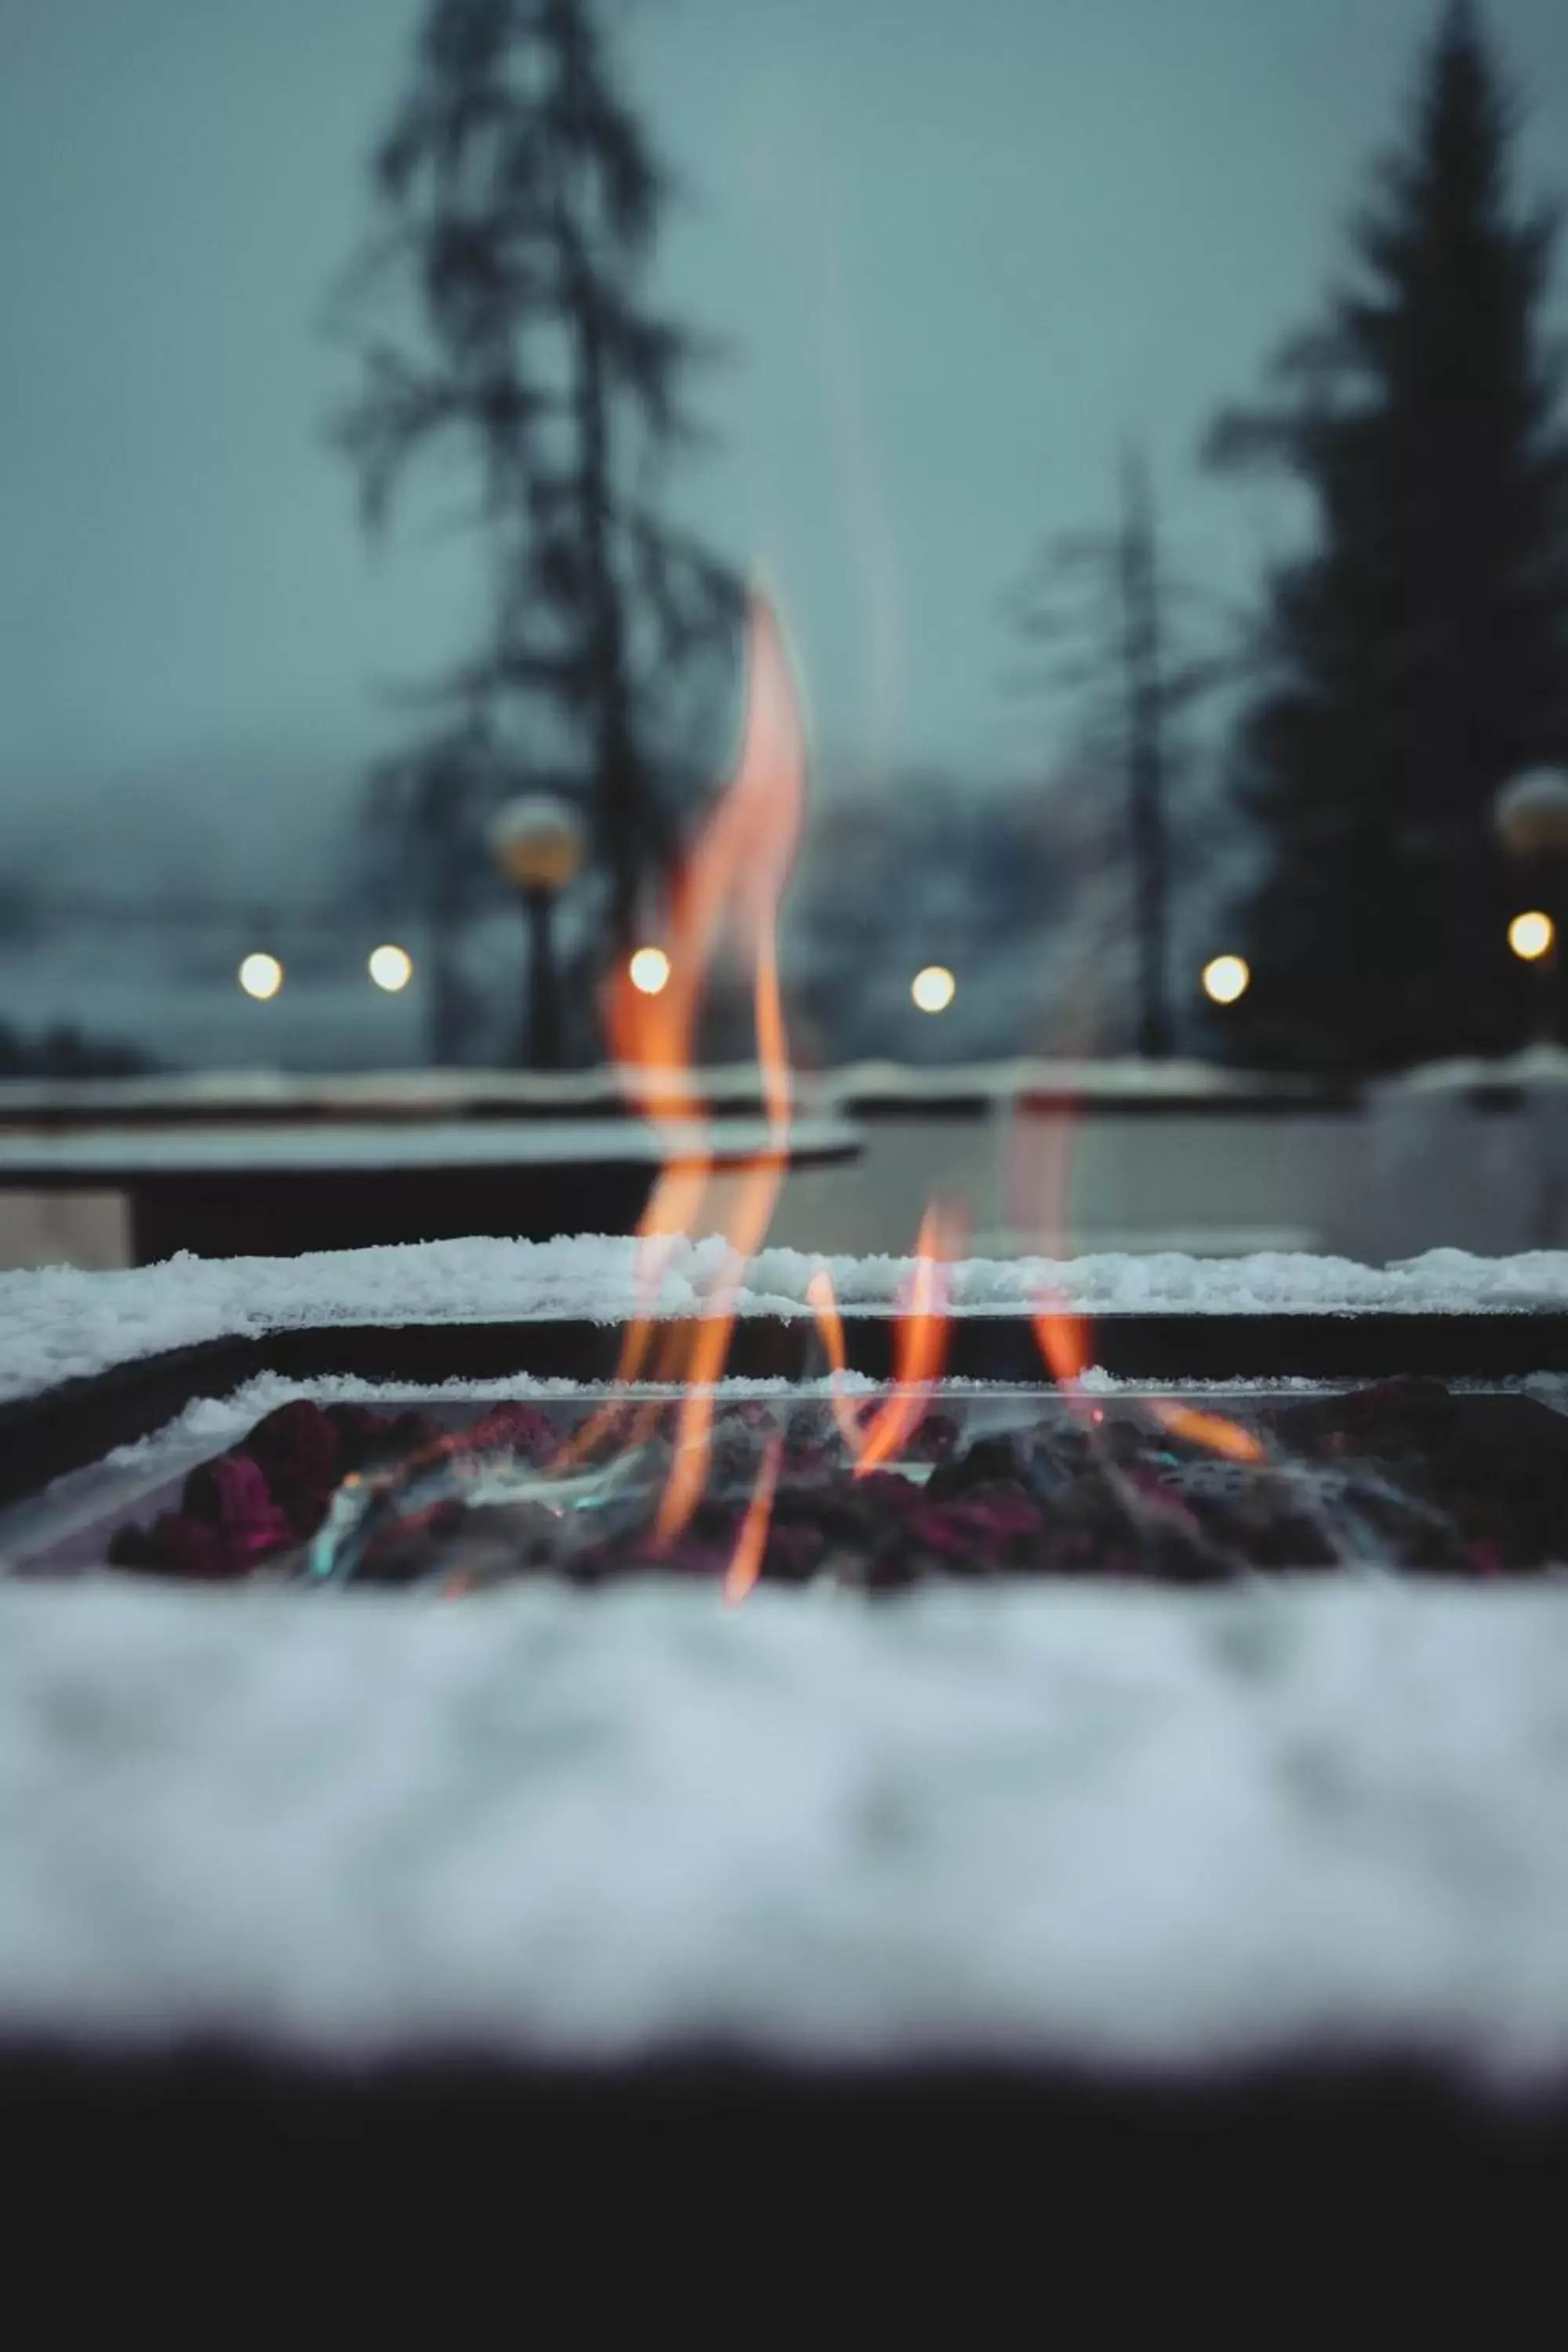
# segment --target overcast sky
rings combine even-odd
[[[663,277],[676,304],[739,347],[707,403],[727,445],[681,490],[691,518],[774,582],[801,648],[818,745],[886,771],[907,760],[1004,772],[1021,745],[997,682],[1007,663],[995,600],[1042,535],[1105,516],[1121,436],[1147,436],[1185,568],[1244,580],[1267,515],[1194,474],[1193,445],[1215,404],[1247,390],[1276,336],[1312,307],[1367,158],[1391,131],[1433,8],[1413,0],[640,0],[627,55],[634,85],[696,195],[670,230]],[[350,484],[321,433],[346,371],[320,329],[325,292],[364,223],[363,160],[404,78],[418,0],[0,0],[0,866],[39,800],[85,819],[77,835],[100,861],[154,785],[196,801],[188,854],[216,867],[255,859],[341,795],[392,728],[381,688],[437,668],[469,612],[468,556],[416,523],[374,559],[360,541]],[[1568,8],[1563,0],[1491,0],[1490,15],[1529,110],[1524,154],[1532,184],[1568,181]]]

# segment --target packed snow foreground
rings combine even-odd
[[[1442,2056],[1506,2086],[1559,2077],[1568,2059],[1568,1592],[1399,1588],[1374,1582],[1228,1592],[956,1589],[875,1602],[764,1590],[731,1612],[688,1588],[525,1589],[463,1606],[111,1587],[10,1590],[0,1600],[0,2023],[6,2032],[149,2041],[213,2032],[311,2055],[461,2047],[599,2060],[699,2043],[822,2059],[959,2054],[1191,2070],[1233,2061],[1393,2051]]]
[[[1507,2088],[1568,2077],[1568,1582],[1464,1589],[1354,1570],[1202,1592],[1084,1584],[932,1588],[899,1598],[768,1588],[728,1610],[709,1591],[647,1580],[581,1592],[540,1582],[455,1605],[396,1594],[183,1590],[111,1579],[0,1589],[0,2032],[157,2042],[204,2033],[327,2057],[456,2047],[594,2060],[715,2044],[795,2058],[987,2057],[1177,2070],[1331,2054],[1431,2055]],[[623,1244],[472,1244],[266,1266],[180,1264],[124,1276],[12,1276],[0,1359],[11,1393],[122,1355],[273,1319],[417,1319],[438,1313],[618,1312],[632,1268]],[[1308,1263],[1083,1262],[1074,1286],[1100,1304],[1512,1306],[1564,1295],[1563,1260],[1444,1260],[1389,1274]],[[971,1303],[1016,1297],[1027,1268],[964,1269]],[[768,1257],[752,1267],[752,1297],[786,1299],[809,1269]],[[898,1271],[882,1261],[841,1281],[847,1297],[891,1298]],[[700,1297],[708,1260],[694,1249],[671,1276]]]

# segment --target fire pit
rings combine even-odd
[[[631,1245],[464,1244],[339,1259],[13,1279],[7,1473],[0,1683],[18,1741],[0,1753],[0,1836],[30,1906],[0,1924],[5,2081],[41,2129],[155,2111],[211,2147],[247,2131],[260,2100],[305,2151],[352,2111],[406,2158],[442,2133],[702,2112],[727,2132],[786,2112],[880,2117],[900,2135],[1026,2116],[1040,2145],[1127,2149],[1180,2147],[1238,2169],[1312,2151],[1342,2181],[1393,2161],[1403,2182],[1487,2183],[1490,2156],[1563,2146],[1568,1911],[1561,1723],[1568,1627],[1561,1576],[1568,1325],[1550,1302],[1563,1268],[1452,1262],[1386,1275],[1303,1261],[952,1267],[946,1363],[910,1382],[914,1267],[834,1265],[843,1370],[810,1264],[764,1254],[746,1272],[699,1503],[668,1541],[657,1527],[693,1391],[607,1385],[642,1300]],[[703,1244],[667,1254],[660,1328],[692,1349],[725,1280],[723,1251]],[[1047,1275],[1058,1300],[1097,1306],[1089,1368],[1064,1389],[1047,1378],[1032,1307]]]

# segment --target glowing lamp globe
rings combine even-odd
[[[1509,926],[1508,938],[1511,952],[1521,961],[1536,962],[1549,955],[1555,943],[1556,929],[1550,916],[1542,910],[1530,910],[1516,916]]]
[[[239,987],[247,995],[258,1002],[266,1002],[276,996],[284,982],[284,969],[280,961],[271,954],[257,951],[247,955],[240,963],[237,975]]]
[[[374,948],[367,960],[368,973],[374,985],[384,992],[397,993],[406,987],[413,976],[413,961],[407,951],[396,943],[387,942]]]
[[[1500,791],[1493,806],[1497,830],[1506,850],[1515,857],[1529,858],[1568,853],[1568,771],[1541,766],[1521,774]]]
[[[951,971],[944,966],[933,965],[924,968],[916,974],[911,983],[910,993],[917,1009],[933,1014],[946,1010],[952,1003],[956,993],[956,981]]]
[[[488,835],[492,856],[506,878],[521,892],[554,894],[568,886],[582,869],[585,844],[580,818],[570,803],[552,795],[522,795],[505,803],[493,821]]]
[[[1246,960],[1235,954],[1221,954],[1212,959],[1203,969],[1201,982],[1205,992],[1215,1004],[1225,1006],[1238,1002],[1250,985],[1251,972]]]
[[[650,945],[639,949],[630,957],[627,969],[632,984],[641,994],[658,995],[668,982],[671,968],[668,957],[661,948]]]

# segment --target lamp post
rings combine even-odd
[[[490,827],[489,845],[498,867],[521,896],[529,934],[527,1007],[521,1035],[521,1057],[526,1066],[552,1071],[561,1066],[563,1044],[560,998],[553,938],[553,914],[558,894],[574,879],[583,863],[584,845],[582,824],[572,804],[553,795],[531,794],[516,797],[500,808]]]
[[[1494,804],[1495,824],[1505,851],[1520,863],[1525,872],[1539,877],[1542,905],[1514,919],[1509,940],[1515,954],[1536,964],[1542,976],[1539,1019],[1542,1042],[1558,1039],[1561,1029],[1561,987],[1557,937],[1563,915],[1563,877],[1568,859],[1568,772],[1552,767],[1538,767],[1523,772],[1500,789]]]

